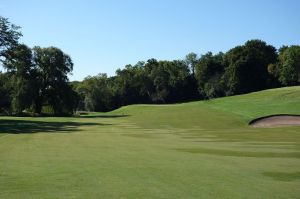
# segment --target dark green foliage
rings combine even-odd
[[[149,91],[151,98],[152,103],[171,103],[189,100],[193,99],[197,94],[194,93],[196,92],[195,85],[196,85],[193,77],[189,70],[189,68],[185,61],[178,60],[168,61],[158,61],[154,59],[149,59],[145,65],[145,69],[148,76],[148,81],[153,82],[147,84],[153,85]]]
[[[124,69],[120,69],[116,71],[117,76],[109,78],[105,75],[101,75],[86,78],[82,83],[76,86],[77,91],[81,97],[84,106],[80,106],[90,111],[108,111],[123,105],[139,103],[167,103],[187,100],[189,96],[189,78],[190,76],[188,66],[182,61],[158,61],[154,59],[150,59],[146,63],[140,62],[133,66],[128,64]]]
[[[235,47],[225,54],[224,61],[226,68],[225,67],[224,81],[226,84],[226,94],[229,95],[244,93],[261,90],[268,88],[273,86],[268,84],[269,80],[271,77],[268,71],[268,65],[276,62],[277,55],[276,50],[273,46],[269,45],[262,41],[258,40],[250,40],[242,46]]]
[[[98,76],[90,77],[85,78],[83,82],[80,84],[76,85],[75,89],[79,95],[80,97],[80,110],[97,111],[106,111],[110,110],[113,106],[112,102],[111,104],[112,98],[112,89],[110,89],[109,84],[109,80],[106,74],[99,74]]]
[[[13,86],[11,95],[12,99],[12,111],[18,115],[21,115],[23,110],[31,106],[33,98],[33,94],[32,89],[35,83],[33,74],[34,70],[32,62],[32,56],[31,49],[26,46],[27,45],[21,44],[23,45],[17,45],[7,50],[4,54],[6,58],[3,63],[4,67],[7,69],[11,76],[11,83]]]
[[[207,98],[211,98],[223,96],[224,92],[222,83],[221,78],[224,72],[223,58],[224,54],[220,53],[216,55],[213,55],[210,51],[206,54],[201,56],[197,65],[196,66],[196,78],[198,82],[198,86],[199,90],[200,93]]]
[[[10,114],[11,100],[11,92],[12,88],[9,79],[10,81],[10,77],[8,73],[4,73],[0,72],[0,114]]]
[[[195,69],[198,62],[197,54],[192,52],[187,55],[186,56],[185,61],[186,63],[189,67],[191,71],[193,76],[195,75]]]
[[[76,82],[76,90],[81,97],[81,102],[83,102],[82,108],[91,111],[108,111],[124,105],[140,103],[169,103],[188,100],[190,96],[190,76],[188,66],[182,61],[156,61],[155,59],[151,59],[146,62],[138,62],[135,66],[127,65],[124,69],[120,69],[116,71],[117,76],[109,78],[105,75],[101,74],[94,77],[87,77],[81,84]]]
[[[188,91],[190,74],[189,75],[189,70],[186,64],[182,61],[178,60],[174,60],[174,61],[168,63],[167,66],[167,70],[169,74],[169,79],[168,83],[170,88],[170,94],[168,100],[169,102],[186,101],[188,96],[187,92],[185,91]]]
[[[151,63],[151,59],[150,62],[148,61],[147,65],[149,73],[149,76],[153,83],[154,89],[151,94],[151,100],[155,103],[175,102],[180,101],[186,100],[186,89],[188,86],[189,75],[189,70],[187,65],[182,61],[175,60],[173,61],[162,61]],[[150,67],[149,64],[153,64]]]
[[[43,106],[49,107],[55,115],[64,115],[73,113],[77,106],[78,97],[77,93],[73,91],[68,82],[67,74],[71,72],[73,68],[73,64],[71,58],[56,47],[44,48],[36,47],[32,50],[23,44],[19,44],[14,40],[13,44],[1,52],[4,58],[2,61],[4,68],[8,71],[4,75],[1,74],[0,87],[1,100],[0,105],[2,111],[11,112],[17,115],[22,115],[25,110],[33,111],[34,113],[41,114]],[[9,41],[17,36],[12,36]],[[0,36],[5,38],[8,36],[2,35]]]
[[[10,23],[7,18],[0,16],[0,63],[1,61],[4,66],[4,61],[6,61],[6,57],[8,56],[7,51],[14,47],[18,44],[18,40],[19,38],[22,34],[18,31],[19,27],[15,25]],[[6,112],[4,113],[8,115],[11,111],[10,109],[12,101],[12,93],[13,88],[11,82],[10,82],[12,77],[8,74],[4,74],[0,73],[0,113]]]
[[[161,61],[154,59],[150,59],[146,62],[139,62],[135,65],[128,65],[123,69],[117,69],[115,77],[99,76],[86,78],[82,83],[77,83],[76,89],[81,97],[81,101],[80,105],[81,109],[92,111],[108,111],[124,105],[143,103],[174,103],[204,98],[208,99],[223,96],[250,92],[280,86],[278,80],[279,74],[286,74],[283,72],[279,73],[279,66],[277,62],[277,53],[275,48],[259,40],[251,40],[242,45],[234,48],[224,54],[221,52],[214,55],[210,52],[202,55],[199,60],[194,52],[187,55],[185,60]],[[270,68],[276,66],[275,75],[270,75]],[[285,47],[279,50],[281,54],[289,48]],[[298,70],[293,70],[296,75]],[[285,75],[288,80],[289,75]]]
[[[35,47],[33,50],[33,61],[35,66],[36,74],[36,80],[35,78],[37,84],[35,92],[33,108],[36,113],[41,113],[43,105],[49,105],[53,108],[54,114],[59,115],[72,114],[76,108],[77,102],[77,96],[68,84],[68,79],[67,74],[73,70],[73,64],[71,58],[59,49],[54,47],[45,48]]]
[[[114,90],[116,98],[121,100],[119,105],[133,104],[136,103],[149,103],[150,101],[150,93],[153,88],[152,82],[150,81],[149,77],[144,69],[144,62],[138,62],[136,65],[132,66],[133,65],[128,65],[123,69],[122,70],[118,69],[116,72],[117,75],[114,79],[114,85],[115,90]]]
[[[7,110],[21,116],[25,109],[29,110],[31,109],[36,113],[40,114],[43,106],[50,106],[55,115],[70,114],[77,108],[77,93],[74,92],[68,84],[67,74],[73,70],[73,64],[71,58],[59,49],[54,47],[44,48],[36,47],[32,50],[23,44],[18,44],[18,40],[21,34],[18,30],[20,28],[12,24],[5,18],[0,17],[0,56],[4,67],[8,72],[5,74],[1,74],[0,81],[0,93],[1,95],[0,106],[2,110]]]
[[[293,85],[299,85],[300,83],[300,46],[289,46],[291,47],[283,46],[279,51],[278,62],[275,64],[269,65],[269,72],[275,76],[280,82],[281,83],[286,86]]]
[[[22,37],[22,35],[18,30],[21,28],[11,23],[10,23],[7,18],[6,18],[0,16],[0,57],[1,59],[4,55],[2,54],[8,49],[18,44],[18,40],[21,35]]]

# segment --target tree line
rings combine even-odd
[[[73,87],[80,97],[79,109],[93,111],[108,111],[124,105],[142,103],[172,103],[228,96],[247,93],[260,90],[285,86],[289,86],[300,85],[300,46],[284,46],[277,50],[276,48],[260,40],[250,40],[243,45],[234,47],[225,53],[220,52],[216,54],[209,52],[199,57],[194,53],[190,53],[183,60],[161,61],[154,59],[150,59],[145,62],[141,61],[134,65],[128,65],[122,69],[118,69],[115,76],[109,77],[105,74],[101,74],[87,77],[81,82],[72,82]]]
[[[214,54],[210,52],[200,56],[194,53],[189,53],[184,59],[171,61],[151,59],[139,62],[134,65],[127,65],[122,69],[118,69],[115,76],[109,77],[105,74],[87,77],[82,81],[70,82],[67,76],[73,69],[73,64],[71,58],[61,50],[55,47],[42,48],[37,46],[30,48],[23,44],[19,44],[18,40],[22,36],[18,27],[10,23],[6,18],[0,17],[0,52],[1,62],[6,71],[0,74],[0,110],[9,114],[21,115],[27,112],[39,115],[45,113],[56,115],[72,115],[76,110],[93,111],[109,111],[125,105],[143,103],[173,103],[241,94],[271,88],[286,86],[300,85],[300,45],[283,46],[278,49],[261,40],[249,40],[244,44],[233,48],[226,52]]]

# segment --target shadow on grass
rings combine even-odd
[[[178,148],[174,150],[196,154],[203,154],[214,155],[223,156],[242,157],[246,157],[265,158],[300,158],[300,153],[298,152],[281,152],[283,153],[275,152],[268,152],[248,151],[238,151],[228,150],[218,149],[198,148]]]
[[[37,133],[47,133],[49,132],[54,133],[69,132],[80,131],[81,129],[77,127],[86,126],[95,126],[110,125],[112,124],[91,123],[68,122],[54,122],[37,121],[21,120],[17,120],[1,119],[0,122],[0,134],[3,133],[16,134]]]
[[[80,118],[116,118],[127,117],[131,115],[81,115]]]
[[[265,176],[273,178],[274,180],[283,181],[287,181],[300,180],[300,172],[284,173],[286,172],[264,172],[263,175],[265,175]]]

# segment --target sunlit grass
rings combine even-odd
[[[299,198],[300,146],[300,127],[291,127],[262,129],[249,127],[248,122],[256,117],[272,114],[285,113],[300,114],[300,87],[285,88],[269,90],[256,93],[201,102],[195,102],[171,105],[132,105],[107,113],[94,113],[85,117],[63,118],[25,118],[1,117],[0,122],[0,198],[190,198]]]

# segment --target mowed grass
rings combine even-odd
[[[247,125],[254,118],[272,114],[288,113],[300,114],[300,87],[289,87],[212,100],[170,105],[133,105],[124,107],[106,114],[96,113],[81,118],[22,118],[0,117],[0,198],[173,198],[300,198],[300,127],[268,128],[253,128]]]

